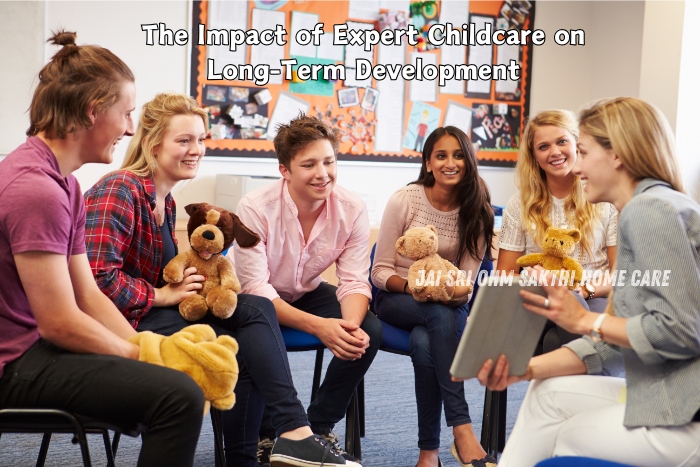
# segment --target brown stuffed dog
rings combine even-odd
[[[467,282],[460,275],[458,268],[437,254],[438,246],[438,236],[437,229],[431,225],[423,227],[415,227],[410,229],[396,241],[396,249],[398,253],[414,261],[408,272],[408,286],[413,296],[417,301],[424,302],[428,300],[446,302],[456,298],[460,298],[472,292],[472,286],[468,284],[459,286],[460,282]],[[448,285],[452,283],[452,288]]]
[[[260,240],[259,236],[247,228],[236,215],[225,210],[205,203],[186,205],[185,210],[190,216],[188,223],[188,234],[192,250],[180,253],[168,263],[163,272],[164,281],[177,284],[183,280],[185,270],[190,267],[197,267],[197,273],[206,277],[201,290],[181,302],[179,306],[180,313],[186,320],[195,321],[201,319],[210,309],[217,318],[226,319],[232,315],[237,305],[237,295],[241,289],[240,284],[236,276],[232,263],[220,254],[223,250],[230,247],[235,239],[242,248],[253,248]]]
[[[573,272],[573,281],[568,280],[568,288],[573,290],[577,288],[582,280],[583,276],[583,269],[580,263],[576,260],[570,257],[575,248],[575,244],[580,240],[580,231],[577,229],[567,229],[563,228],[549,227],[545,234],[545,239],[542,246],[542,253],[534,253],[525,255],[517,259],[518,266],[525,267],[539,265],[548,270],[560,275],[562,270]]]
[[[239,369],[236,357],[238,350],[238,344],[232,337],[224,335],[217,337],[210,325],[196,324],[186,327],[168,337],[148,331],[140,332],[128,340],[133,343],[139,345],[139,360],[181,371],[192,377],[202,390],[206,401],[205,414],[209,411],[209,403],[219,410],[227,410],[233,407],[235,400],[234,388],[238,378]]]

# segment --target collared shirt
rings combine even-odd
[[[237,208],[237,214],[243,223],[262,238],[256,247],[244,249],[234,244],[233,255],[237,275],[242,287],[242,293],[255,294],[272,300],[279,297],[288,302],[296,301],[306,293],[316,289],[322,281],[320,274],[335,262],[338,281],[337,299],[341,301],[350,294],[362,294],[371,299],[371,290],[368,280],[369,266],[368,243],[370,231],[367,209],[364,202],[356,195],[336,185],[329,196],[306,241],[298,217],[298,210],[288,191],[286,181],[282,179],[272,184],[258,189],[243,197]]]
[[[107,175],[85,193],[87,217],[86,222],[86,239],[88,256],[93,273],[99,287],[114,303],[134,328],[151,307],[155,295],[154,287],[161,287],[166,284],[158,279],[162,263],[162,245],[161,234],[154,212],[156,204],[155,186],[151,177],[142,178],[128,171],[120,170]],[[165,201],[166,217],[174,243],[177,247],[175,235],[175,201],[169,193]]]
[[[679,426],[689,423],[700,407],[700,322],[700,206],[688,196],[672,189],[667,183],[652,179],[644,179],[638,183],[633,196],[620,213],[616,267],[619,281],[614,286],[613,304],[616,316],[627,318],[625,329],[632,348],[618,347],[604,342],[594,343],[587,337],[576,340],[566,345],[582,359],[590,374],[619,375],[624,369],[627,385],[627,403],[624,421],[626,427],[649,426]],[[625,275],[622,284],[619,275],[623,270]],[[665,281],[664,271],[670,271]]]

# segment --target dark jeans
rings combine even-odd
[[[178,371],[129,359],[114,356],[90,354],[77,354],[63,350],[40,338],[23,356],[6,366],[4,375],[0,382],[0,408],[49,408],[60,409],[97,419],[122,424],[142,424],[148,428],[142,435],[142,447],[138,461],[138,466],[192,466],[201,427],[204,402],[202,391],[190,377]]]
[[[314,400],[310,405],[307,411],[312,430],[319,434],[329,434],[337,422],[345,416],[351,397],[357,386],[363,378],[375,357],[381,343],[382,331],[380,322],[373,314],[368,312],[360,327],[370,337],[370,344],[363,356],[355,361],[342,360],[334,356],[329,364],[323,381]],[[326,283],[321,283],[316,290],[306,293],[297,301],[290,303],[294,307],[311,314],[326,318],[342,318],[340,304],[336,297],[336,287]],[[263,423],[261,434],[268,437],[271,435],[267,416]]]
[[[464,384],[451,381],[449,369],[457,349],[460,337],[465,327],[469,309],[467,304],[454,308],[435,302],[418,302],[411,295],[379,291],[374,307],[379,318],[391,325],[411,332],[409,349],[414,368],[419,435],[418,447],[423,450],[434,450],[440,447],[440,427],[442,406],[444,401],[446,423],[449,427],[471,423],[468,406],[465,399]]]
[[[250,295],[240,294],[235,313],[225,321],[208,314],[197,323],[210,324],[218,335],[225,334],[230,335],[238,341],[239,349],[237,356],[240,371],[238,381],[235,388],[236,402],[232,409],[223,413],[225,447],[227,466],[243,466],[258,467],[256,455],[259,431],[264,409],[268,409],[273,428],[277,435],[309,424],[302,404],[298,399],[293,383],[285,348],[273,304],[266,298]],[[152,308],[139,324],[138,331],[148,330],[162,334],[169,335],[193,323],[183,319],[176,308]]]

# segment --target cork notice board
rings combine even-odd
[[[191,93],[212,115],[212,139],[207,139],[208,156],[275,158],[272,141],[275,123],[285,122],[302,111],[322,119],[339,129],[342,135],[339,154],[340,160],[406,162],[417,162],[425,138],[434,128],[450,124],[462,128],[475,144],[480,165],[513,166],[517,158],[520,133],[528,114],[533,45],[527,40],[514,38],[534,25],[535,1],[521,0],[460,2],[456,1],[386,2],[404,9],[379,9],[384,2],[252,0],[243,2],[201,1],[193,2],[191,74]],[[477,44],[480,32],[483,39],[498,30],[504,32],[495,39]],[[470,79],[457,79],[459,73],[477,73]]]

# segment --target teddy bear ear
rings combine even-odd
[[[195,203],[185,206],[185,211],[186,211],[188,215],[192,216],[198,211],[203,209],[207,204],[208,203]]]
[[[431,225],[427,225],[426,227],[433,231],[436,235],[438,232],[435,226]]]
[[[566,233],[569,235],[573,238],[574,242],[578,242],[580,240],[581,236],[580,231],[577,229],[571,229]]]
[[[259,243],[260,239],[258,235],[243,224],[238,216],[232,213],[229,213],[232,219],[233,223],[234,238],[238,245],[243,248],[251,248],[255,246]]]
[[[405,241],[405,237],[401,236],[396,242],[395,247],[397,251],[397,252],[401,253],[401,252],[403,249]]]

